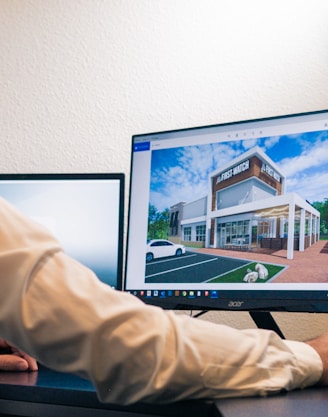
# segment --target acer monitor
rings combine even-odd
[[[328,312],[328,239],[328,176],[328,110],[315,112],[244,121],[153,133],[133,135],[132,143],[128,237],[124,289],[148,303],[171,309],[218,310]]]

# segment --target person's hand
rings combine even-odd
[[[38,366],[36,360],[30,356],[21,351],[4,340],[0,338],[0,371],[34,371],[38,370]]]
[[[321,377],[318,383],[320,385],[328,386],[328,333],[326,333],[312,340],[305,342],[309,345],[316,350],[320,357],[322,361],[323,365],[323,372]]]

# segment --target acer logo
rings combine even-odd
[[[230,301],[228,305],[228,307],[237,308],[241,307],[244,303],[244,301]]]

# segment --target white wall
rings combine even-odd
[[[316,110],[328,108],[328,0],[247,0],[0,0],[0,144],[0,172],[63,172],[122,171],[129,174],[130,140],[131,134]],[[288,314],[280,313],[275,316],[288,337],[301,339],[313,336],[328,328],[327,315]],[[252,325],[245,313],[211,313],[207,318],[241,327]]]

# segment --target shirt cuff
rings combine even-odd
[[[294,378],[293,385],[295,384],[295,386],[290,387],[291,389],[300,388],[305,388],[309,386],[315,385],[320,379],[322,375],[323,369],[323,364],[321,359],[318,353],[309,345],[303,342],[284,340],[283,342],[287,345],[294,355],[298,363],[298,371]]]

